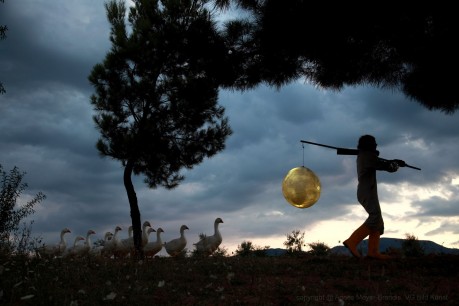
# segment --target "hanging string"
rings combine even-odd
[[[303,154],[303,162],[302,166],[304,167],[304,145],[302,142]]]

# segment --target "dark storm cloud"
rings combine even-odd
[[[450,188],[454,195],[452,199],[446,200],[445,198],[438,196],[434,196],[428,200],[422,201],[417,201],[413,203],[413,207],[415,207],[417,212],[413,216],[426,217],[436,217],[455,216],[459,216],[459,197],[457,194],[459,188],[456,185],[454,188]]]
[[[431,112],[397,92],[369,87],[350,87],[338,92],[323,90],[301,82],[295,82],[278,90],[264,86],[244,93],[221,91],[219,102],[224,106],[234,133],[228,139],[225,150],[185,173],[186,179],[177,189],[147,189],[142,176],[133,177],[143,219],[164,228],[164,241],[177,237],[180,224],[187,224],[191,229],[187,232],[190,242],[194,242],[200,232],[213,232],[213,219],[220,216],[225,222],[221,227],[225,241],[240,242],[262,237],[283,237],[294,229],[308,229],[321,222],[343,221],[358,222],[351,210],[360,208],[356,198],[355,156],[343,156],[330,149],[300,144],[301,139],[340,147],[355,148],[359,136],[367,133],[376,136],[382,157],[403,159],[410,164],[420,167],[422,171],[404,168],[394,174],[379,173],[380,197],[383,203],[397,202],[403,195],[397,186],[419,189],[421,194],[408,199],[405,208],[415,210],[409,217],[422,222],[439,218],[450,228],[456,223],[447,217],[457,216],[457,185],[451,187],[451,179],[459,176],[457,159],[459,122],[457,114],[449,115],[439,112]],[[123,169],[118,161],[100,157],[94,145],[99,136],[92,120],[93,111],[89,101],[92,90],[87,79],[92,67],[103,59],[109,48],[109,29],[102,1],[6,1],[0,8],[0,20],[9,26],[8,38],[0,43],[0,78],[8,93],[0,96],[0,162],[6,170],[16,166],[27,173],[28,195],[42,190],[47,196],[34,215],[34,231],[53,242],[63,227],[71,227],[72,235],[85,234],[88,229],[97,230],[97,239],[117,225],[123,225],[122,237],[126,236],[130,220],[129,207],[122,180]],[[299,210],[287,204],[281,192],[282,180],[289,170],[302,165],[310,168],[320,177],[322,192],[319,202],[307,210]],[[435,186],[444,191],[446,196],[428,195]],[[445,231],[432,229],[421,233],[432,235]],[[344,237],[333,237],[333,244]]]
[[[3,51],[9,54],[8,58],[2,60],[3,72],[9,77],[4,81],[12,93],[18,88],[28,88],[29,90],[43,88],[44,83],[70,84],[77,87],[89,89],[87,78],[95,60],[100,61],[103,50],[108,50],[109,46],[108,36],[109,30],[102,1],[81,1],[79,8],[69,3],[51,3],[47,1],[39,1],[22,5],[19,1],[7,1],[2,7],[1,18],[8,26],[8,38],[0,45]],[[82,16],[76,15],[81,10]]]

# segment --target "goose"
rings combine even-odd
[[[190,229],[185,225],[182,225],[180,229],[180,237],[172,240],[164,244],[166,251],[170,256],[174,257],[180,254],[185,247],[186,247],[187,241],[184,234],[184,230]]]
[[[67,244],[65,238],[65,234],[70,233],[71,233],[70,229],[66,228],[63,228],[60,234],[60,241],[58,244],[54,245],[44,245],[41,247],[37,249],[37,251],[40,256],[51,257],[62,255],[62,254],[65,250],[67,246]]]
[[[134,245],[133,230],[132,226],[129,227],[130,232],[129,237],[126,239],[121,240],[122,244],[120,245],[119,250],[121,256],[125,256],[134,250]],[[149,237],[147,228],[150,227],[151,229],[151,225],[149,221],[145,221],[142,226],[142,247],[146,245],[148,242]]]
[[[84,244],[87,248],[88,252],[93,248],[92,240],[90,238],[91,235],[95,235],[96,233],[95,231],[90,229],[91,230],[88,230]]]
[[[134,248],[133,231],[133,227],[131,224],[128,229],[128,238],[125,239],[121,239],[121,243],[118,247],[118,251],[119,255],[123,257],[127,256],[132,248]]]
[[[118,236],[119,231],[123,230],[120,226],[116,226],[114,233],[111,239],[105,242],[104,246],[102,250],[102,255],[106,256],[107,257],[111,257],[113,254],[116,258],[116,253],[118,248],[121,243],[121,241]]]
[[[160,236],[161,233],[164,232],[162,228],[158,228],[156,231],[156,235],[157,237],[156,241],[147,243],[144,248],[144,253],[146,257],[152,257],[152,258],[159,252],[160,252],[163,246],[163,243]],[[155,231],[153,228],[148,229],[148,234]]]
[[[145,221],[143,224],[142,231],[142,247],[143,247],[148,243],[149,237],[149,233],[147,231],[147,227],[150,227],[151,229],[151,225],[149,221]]]
[[[214,234],[211,236],[204,236],[201,240],[194,244],[196,248],[197,251],[201,254],[209,256],[210,255],[218,248],[222,241],[222,237],[220,232],[218,228],[219,223],[224,223],[222,219],[220,218],[216,218],[214,222]]]
[[[62,255],[64,257],[74,256],[78,255],[79,251],[83,246],[82,245],[78,245],[78,242],[86,239],[82,236],[79,235],[75,237],[73,246],[69,248],[68,247]]]
[[[87,255],[89,253],[93,246],[92,247],[92,242],[90,238],[91,234],[92,235],[97,233],[95,231],[90,229],[88,231],[84,242],[83,245],[79,245],[74,248],[74,255],[81,256]]]
[[[113,235],[113,233],[109,232],[109,231],[104,234],[104,244],[96,246],[89,251],[90,254],[93,255],[101,255],[105,244],[114,236]]]

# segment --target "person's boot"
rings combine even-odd
[[[373,231],[369,233],[368,246],[368,257],[374,259],[378,259],[383,260],[392,258],[391,257],[391,256],[383,254],[381,254],[379,250],[380,244],[380,232],[378,231]]]
[[[370,230],[366,225],[362,224],[360,227],[355,230],[347,240],[343,241],[343,245],[350,251],[353,256],[357,258],[361,258],[361,254],[358,252],[357,247],[360,242],[366,237],[370,234]]]

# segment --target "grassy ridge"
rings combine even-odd
[[[95,258],[47,260],[32,258],[2,256],[0,263],[1,290],[0,304],[5,305],[214,305],[405,305],[425,304],[430,305],[459,305],[459,256],[436,256],[411,259],[396,259],[388,261],[362,260],[337,256],[322,258],[309,256],[301,257],[233,257],[211,258],[178,258],[162,257],[146,261],[135,262],[131,260],[110,260]]]

